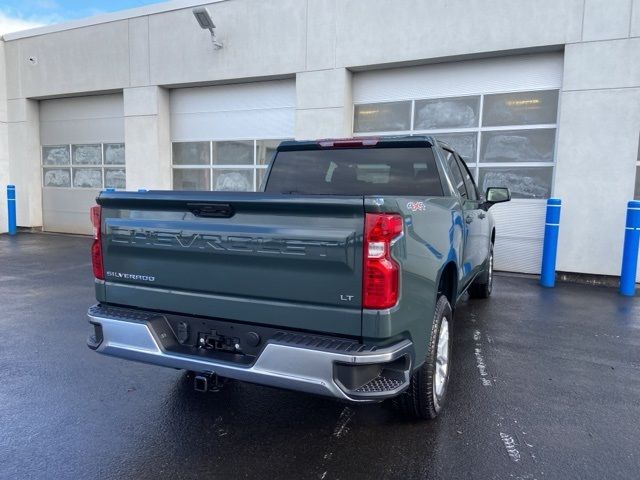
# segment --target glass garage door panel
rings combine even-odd
[[[553,163],[556,129],[550,128],[548,129],[487,131],[482,133],[482,145],[480,159],[480,163],[505,162],[516,162],[525,163],[532,162]]]
[[[540,124],[555,124],[557,116],[558,90],[551,90],[547,91],[527,92],[517,92],[501,94],[485,95],[483,111],[483,126],[533,125]]]
[[[488,187],[509,187],[513,199],[545,199],[550,197],[553,167],[530,167],[526,168],[522,167],[513,168],[507,167],[486,167],[480,169],[480,174],[478,182],[479,187],[484,193]]]
[[[411,121],[411,110],[412,106],[410,101],[394,102],[372,104],[356,105],[354,111],[354,131],[358,132],[405,131],[410,129]]]
[[[451,98],[420,100],[415,102],[414,125],[414,130],[444,129],[451,128],[464,128],[477,127],[479,123],[480,96],[472,96],[471,97]]]
[[[473,165],[476,161],[476,155],[478,139],[478,133],[451,133],[445,134],[437,133],[436,138],[448,144],[459,153],[468,166]]]

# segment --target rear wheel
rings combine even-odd
[[[436,417],[443,407],[446,396],[450,371],[451,347],[452,311],[446,296],[440,295],[437,301],[429,341],[428,351],[423,365],[413,372],[409,388],[395,399],[396,406],[405,413],[420,419],[432,419]]]
[[[492,290],[494,257],[493,252],[493,243],[490,248],[489,257],[487,261],[487,267],[484,273],[477,278],[469,287],[468,292],[470,297],[476,299],[487,299],[491,294]]]

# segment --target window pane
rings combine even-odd
[[[85,145],[72,145],[72,159],[73,165],[102,165],[102,149],[100,144],[87,144]]]
[[[357,105],[355,107],[354,132],[360,132],[389,131],[406,130],[410,130],[411,104],[410,100],[402,102],[397,102]]]
[[[416,101],[415,105],[414,120],[414,130],[454,128],[477,127],[479,122],[479,96],[467,97],[438,99],[422,100]]]
[[[461,156],[466,163],[476,163],[477,133],[466,134],[437,134],[437,138],[448,144],[451,147]]]
[[[124,168],[105,168],[105,187],[107,188],[126,189],[126,174]]]
[[[172,144],[172,161],[174,165],[206,165],[210,164],[210,146],[209,142],[180,142]]]
[[[173,169],[173,190],[210,190],[210,169]]]
[[[71,185],[70,178],[71,180],[70,169],[66,168],[43,168],[43,185],[46,187],[70,187]]]
[[[213,142],[213,164],[222,165],[252,165],[254,162],[254,144],[252,140],[250,141],[235,141]]]
[[[446,150],[442,150],[445,156],[445,161],[448,167],[452,182],[454,187],[457,191],[462,197],[466,197],[467,194],[462,175],[454,156],[450,152]]]
[[[61,145],[59,146],[42,146],[42,161],[43,165],[70,165],[70,154],[68,145]]]
[[[266,165],[270,164],[272,159],[275,154],[277,146],[281,143],[282,140],[257,140],[257,155],[256,159],[258,165]]]
[[[558,90],[527,92],[488,95],[484,96],[483,119],[483,126],[497,126],[543,124],[555,124],[557,118]]]
[[[555,129],[541,129],[537,130],[519,130],[505,131],[483,132],[481,138],[481,162],[553,162],[554,147],[555,139]]]
[[[634,200],[640,200],[640,167],[639,165],[636,169],[635,188]]]
[[[117,144],[104,144],[104,163],[108,165],[125,165],[125,149],[123,143],[119,143]]]
[[[254,191],[253,182],[254,169],[235,170],[227,169],[213,169],[213,191]]]
[[[102,188],[102,169],[98,168],[73,168],[73,186],[80,188]]]
[[[465,166],[465,165],[461,159],[458,159],[458,165],[462,174],[465,186],[466,191],[468,196],[468,199],[473,200],[477,200],[476,186],[472,178],[471,174]]]
[[[481,167],[479,177],[480,177],[479,184],[481,191],[486,192],[487,187],[509,187],[513,198],[524,198],[528,199],[539,198],[546,198],[550,197],[553,167]]]
[[[282,194],[345,195],[385,195],[400,196],[409,195],[442,196],[443,190],[432,149],[424,148],[382,148],[376,148],[288,151],[279,152],[272,166],[272,174],[268,183],[267,192]]]

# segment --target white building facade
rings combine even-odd
[[[504,271],[539,273],[546,198],[551,196],[563,199],[558,271],[619,276],[627,201],[640,194],[640,0],[534,0],[529,2],[449,0],[222,0],[207,4],[191,0],[180,0],[7,35],[0,42],[0,187],[16,184],[19,226],[68,233],[89,233],[88,209],[101,189],[257,190],[275,147],[283,139],[310,139],[332,137],[432,134],[458,148],[481,187],[510,186],[515,200],[494,208],[497,224],[496,267]],[[205,4],[215,21],[219,50],[194,19],[192,8]],[[0,232],[6,231],[6,201],[3,191],[0,201]]]

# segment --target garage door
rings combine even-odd
[[[433,134],[457,149],[464,158],[482,191],[491,186],[507,186],[512,190],[513,202],[493,207],[497,233],[495,256],[496,270],[539,274],[544,226],[545,200],[552,194],[557,126],[559,89],[561,85],[563,59],[560,53],[506,57],[357,73],[354,77],[354,135],[371,135]]]
[[[242,84],[186,88],[173,90],[170,99],[171,110],[172,168],[173,188],[179,190],[208,190],[253,191],[258,188],[276,147],[282,139],[293,138],[295,115],[295,83],[293,79]]]
[[[122,94],[105,95],[45,100],[40,102],[40,123],[43,194],[43,229],[47,231],[88,234],[92,231],[87,212],[102,188],[126,189],[125,172],[123,102]]]

